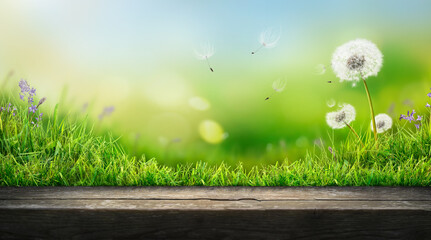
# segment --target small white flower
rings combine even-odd
[[[337,111],[327,113],[326,117],[326,121],[329,126],[333,129],[340,129],[345,127],[346,125],[355,120],[356,114],[355,108],[352,105],[348,104],[343,104],[342,108]]]
[[[209,58],[215,54],[214,46],[209,43],[204,43],[206,44],[202,44],[200,50],[196,50],[195,48],[195,53],[196,57],[200,60],[205,60]]]
[[[262,47],[267,48],[272,48],[276,46],[281,36],[281,28],[277,29],[279,30],[272,28],[268,28],[260,34],[259,38],[259,42],[261,45],[257,50],[252,52],[252,54],[254,54],[258,52]]]
[[[386,131],[392,127],[392,119],[389,115],[385,114],[378,114],[375,118],[376,123],[377,133],[382,133]],[[372,131],[374,131],[373,124],[371,120],[371,127]]]
[[[278,79],[273,82],[272,87],[275,92],[282,92],[286,86],[286,81],[283,79]]]
[[[371,76],[376,76],[380,70],[382,66],[383,58],[382,54],[375,44],[367,40],[363,39],[358,39],[346,43],[338,47],[335,51],[332,57],[332,68],[337,77],[342,81],[344,80],[351,81],[359,81],[361,77],[365,79]]]

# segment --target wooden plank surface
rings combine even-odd
[[[175,199],[189,200],[198,199],[231,200],[251,199],[264,201],[265,200],[404,200],[429,201],[431,197],[431,187],[0,187],[0,200],[25,199],[35,199],[39,198],[44,199],[131,199],[142,200]]]
[[[354,239],[431,239],[431,188],[374,187],[181,187],[4,187],[0,189],[0,239],[128,239],[132,238],[145,239],[329,239],[345,238]]]

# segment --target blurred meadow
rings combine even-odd
[[[324,115],[342,103],[350,103],[356,108],[357,116],[352,125],[357,131],[371,135],[369,110],[363,85],[352,86],[351,82],[339,83],[330,66],[331,57],[337,46],[357,38],[365,38],[375,43],[383,54],[383,66],[377,77],[367,79],[376,113],[388,113],[396,123],[400,115],[414,109],[423,115],[428,115],[425,105],[431,82],[431,1],[372,0],[360,1],[222,1],[174,0],[144,1],[105,1],[5,0],[0,3],[0,87],[18,96],[18,82],[22,77],[38,89],[37,97],[47,96],[47,102],[41,107],[50,111],[58,104],[60,113],[71,121],[84,119],[88,116],[97,133],[115,136],[129,155],[155,157],[159,163],[174,166],[179,163],[203,161],[212,164],[225,163],[232,166],[241,161],[245,167],[274,164],[286,160],[293,161],[304,157],[307,152],[322,144],[324,149],[346,139],[349,129],[332,130],[326,123]],[[274,48],[263,48],[254,54],[250,54],[260,46],[259,34],[270,27],[281,29],[280,39]],[[209,60],[214,72],[210,71],[206,62],[197,59],[194,52],[207,42],[214,46],[214,54]],[[273,93],[272,84],[276,79],[286,79],[285,89],[264,100]],[[318,68],[319,64],[324,64],[326,71]],[[335,102],[334,108],[327,106]]]

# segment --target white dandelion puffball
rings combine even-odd
[[[283,91],[286,86],[286,81],[283,79],[278,79],[273,82],[272,87],[274,91],[279,92]]]
[[[215,54],[214,46],[208,43],[206,43],[202,45],[201,46],[200,50],[195,50],[195,56],[200,60],[205,60],[209,58]]]
[[[356,114],[355,108],[352,105],[348,104],[343,104],[342,108],[337,111],[327,113],[326,117],[326,121],[329,126],[333,129],[340,129],[345,127],[346,125],[355,120]]]
[[[342,81],[344,80],[351,81],[360,81],[361,75],[364,80],[370,76],[376,76],[382,67],[383,55],[374,43],[364,39],[357,39],[346,43],[338,47],[335,51],[332,57],[332,68],[337,77]]]
[[[279,40],[281,36],[281,28],[277,30],[273,28],[269,28],[261,33],[259,38],[259,42],[266,48],[271,48],[275,47]]]
[[[382,133],[386,131],[392,127],[392,119],[389,115],[385,114],[379,114],[375,116],[375,117],[377,132],[378,133]],[[371,127],[372,131],[374,131],[373,124],[371,120]]]

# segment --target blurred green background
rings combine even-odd
[[[322,138],[325,148],[331,144],[330,135],[337,142],[346,138],[348,129],[333,131],[326,125],[325,114],[336,109],[326,106],[332,99],[339,103],[349,103],[356,107],[357,117],[352,126],[362,133],[369,133],[369,111],[363,84],[354,87],[348,82],[339,83],[330,67],[331,56],[337,46],[357,38],[365,38],[375,43],[384,54],[384,65],[378,76],[369,78],[368,83],[377,113],[389,113],[397,122],[399,114],[414,109],[424,115],[428,114],[424,107],[431,84],[431,1],[264,1],[166,1],[60,1],[48,0],[24,1],[6,0],[0,2],[0,74],[4,76],[13,70],[13,78],[1,85],[18,94],[17,82],[23,78],[37,88],[38,97],[47,96],[46,111],[51,110],[59,102],[61,111],[72,119],[90,116],[96,131],[120,137],[120,141],[129,153],[137,156],[156,157],[160,163],[170,165],[201,160],[216,164],[222,161],[232,165],[242,161],[245,166],[273,164],[277,161],[299,159]],[[249,54],[259,46],[259,34],[269,27],[282,28],[281,37],[275,49],[263,49],[254,55]],[[206,41],[214,45],[215,54],[209,59],[215,72],[210,72],[205,62],[196,59],[193,51]],[[268,101],[263,100],[272,93],[272,82],[285,77],[287,84],[283,92],[276,94]],[[114,106],[114,112],[100,120],[99,116],[105,107]],[[221,130],[206,121],[204,137],[199,130],[200,123],[207,120],[214,121]],[[323,63],[327,69],[324,74],[317,74],[316,66]],[[221,137],[221,142],[211,144],[211,139]]]

